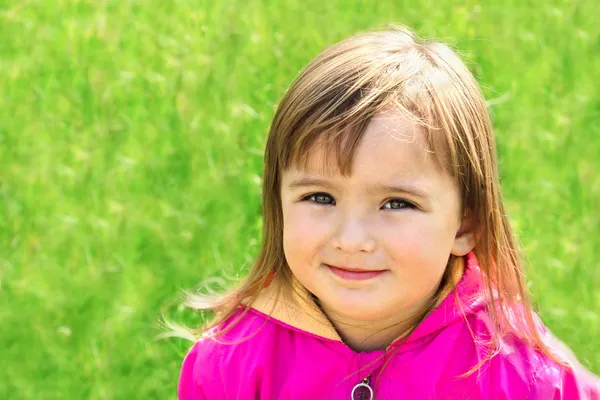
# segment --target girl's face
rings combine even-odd
[[[387,112],[373,118],[356,150],[350,176],[344,177],[334,169],[324,174],[322,166],[329,155],[318,149],[310,156],[307,170],[290,169],[283,173],[281,188],[284,223],[284,250],[287,261],[295,277],[318,298],[325,313],[356,321],[371,321],[409,318],[419,311],[434,294],[444,273],[450,254],[463,256],[474,247],[468,223],[463,223],[458,189],[453,179],[438,168],[428,152],[422,132],[417,126],[398,114]]]

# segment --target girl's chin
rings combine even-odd
[[[351,320],[355,322],[363,322],[367,323],[386,320],[393,316],[395,313],[387,312],[381,307],[381,301],[369,301],[365,299],[362,301],[351,300],[345,301],[337,299],[332,302],[331,306],[326,306],[321,300],[321,305],[327,314],[333,317],[341,319]]]

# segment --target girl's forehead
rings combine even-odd
[[[337,143],[322,138],[314,143],[303,156],[303,162],[296,162],[293,167],[299,172],[313,173],[325,176],[352,175],[363,173],[378,173],[384,175],[416,176],[428,172],[436,172],[431,150],[429,149],[423,128],[398,113],[382,113],[372,118],[356,144],[351,150],[347,149],[346,142],[354,139],[352,133],[348,133]],[[345,160],[350,162],[348,171],[344,174],[342,165]]]

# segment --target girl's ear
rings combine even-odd
[[[473,219],[471,211],[466,211],[464,215],[461,223],[456,235],[453,245],[451,249],[451,254],[458,256],[463,256],[470,252],[475,246],[476,238],[473,225]]]

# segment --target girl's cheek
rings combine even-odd
[[[302,246],[316,246],[320,242],[325,240],[332,228],[331,220],[331,216],[320,213],[311,212],[303,207],[299,207],[290,209],[284,216],[284,234],[286,242],[291,245]]]
[[[439,229],[421,216],[416,218],[408,218],[403,220],[393,221],[388,221],[379,225],[378,230],[377,228],[379,241],[388,249],[392,249],[393,253],[409,253],[427,251],[431,245],[434,245],[438,239],[439,233]]]
[[[379,241],[383,246],[385,248],[394,253],[406,253],[406,251],[414,251],[416,245],[419,240],[418,234],[415,229],[405,225],[401,225],[397,226],[391,226],[379,231]]]

